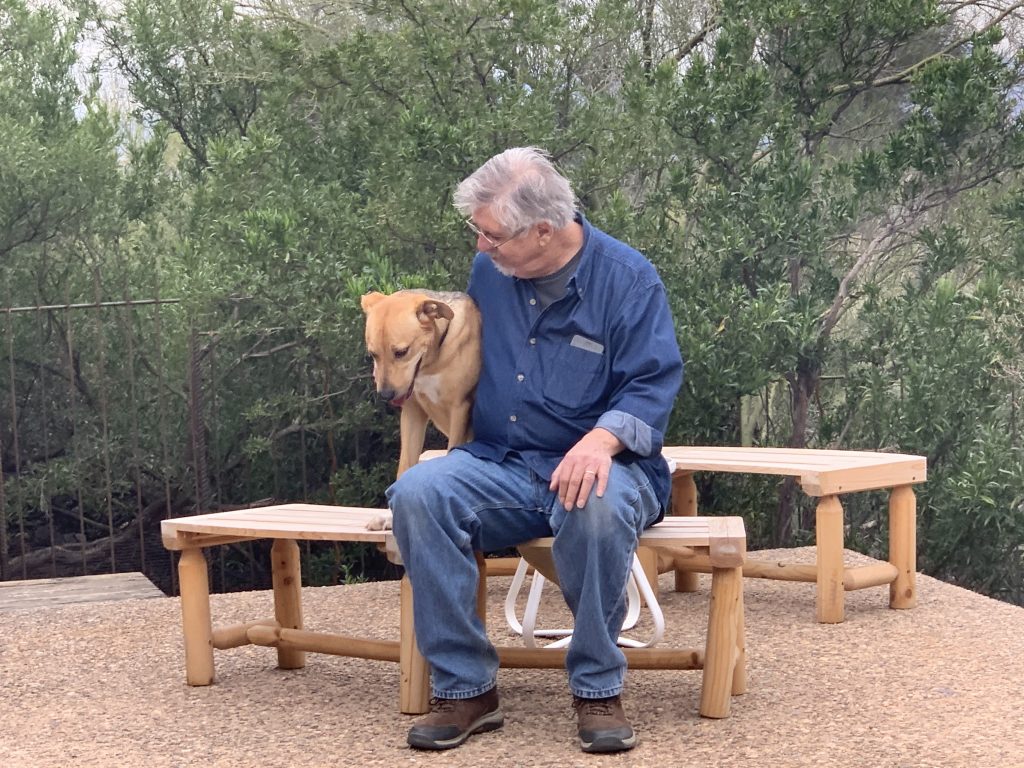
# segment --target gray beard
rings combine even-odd
[[[498,272],[504,276],[509,277],[514,277],[514,271],[500,265],[492,258],[492,264]]]

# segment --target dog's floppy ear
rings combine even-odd
[[[454,319],[454,313],[450,306],[443,302],[431,299],[422,302],[417,311],[418,318],[422,324],[427,325],[440,317],[449,320]]]
[[[375,291],[366,294],[361,297],[361,307],[364,313],[368,313],[371,308],[386,297],[384,294]]]

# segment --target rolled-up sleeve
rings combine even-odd
[[[630,311],[626,312],[616,330],[613,377],[617,384],[609,400],[609,407],[599,419],[596,426],[606,429],[617,437],[628,450],[645,457],[660,452],[676,396],[682,383],[683,363],[675,335],[674,325],[663,286],[659,283],[638,294]]]
[[[615,436],[624,446],[628,450],[642,456],[648,456],[652,454],[652,431],[651,426],[631,415],[622,411],[608,411],[601,416],[595,427],[603,428]]]

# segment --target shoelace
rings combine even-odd
[[[607,700],[593,699],[578,699],[573,702],[573,707],[579,712],[584,712],[589,715],[601,717],[605,717],[613,715],[612,708]]]
[[[455,701],[453,700],[433,697],[428,701],[432,712],[439,713],[448,713],[453,711],[455,707]]]

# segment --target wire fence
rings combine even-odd
[[[228,311],[234,320],[248,312],[245,322],[212,323],[216,330],[202,329],[177,298],[111,299],[110,283],[94,271],[91,302],[66,290],[64,302],[14,302],[10,286],[0,311],[3,362],[0,383],[0,580],[141,571],[169,595],[177,592],[175,559],[161,544],[159,525],[162,519],[200,512],[295,500],[331,502],[336,474],[357,474],[350,456],[336,445],[330,424],[334,409],[331,367],[310,362],[300,332],[258,323],[258,310],[235,301]],[[360,548],[326,546],[304,561],[310,583],[329,583],[361,576],[388,577],[374,553]],[[218,548],[211,570],[213,590],[265,587],[269,577],[260,544]],[[346,496],[346,503],[368,503],[383,484],[371,476],[364,498]]]
[[[138,570],[158,577],[162,585],[173,589],[174,577],[167,554],[159,550],[159,520],[175,513],[169,451],[174,442],[168,393],[167,353],[161,320],[165,307],[179,303],[173,299],[72,302],[5,307],[3,311],[6,366],[3,468],[0,497],[0,517],[8,523],[0,528],[0,577],[7,579]],[[144,336],[150,348],[141,355],[140,340]],[[98,272],[94,289],[100,293]]]

